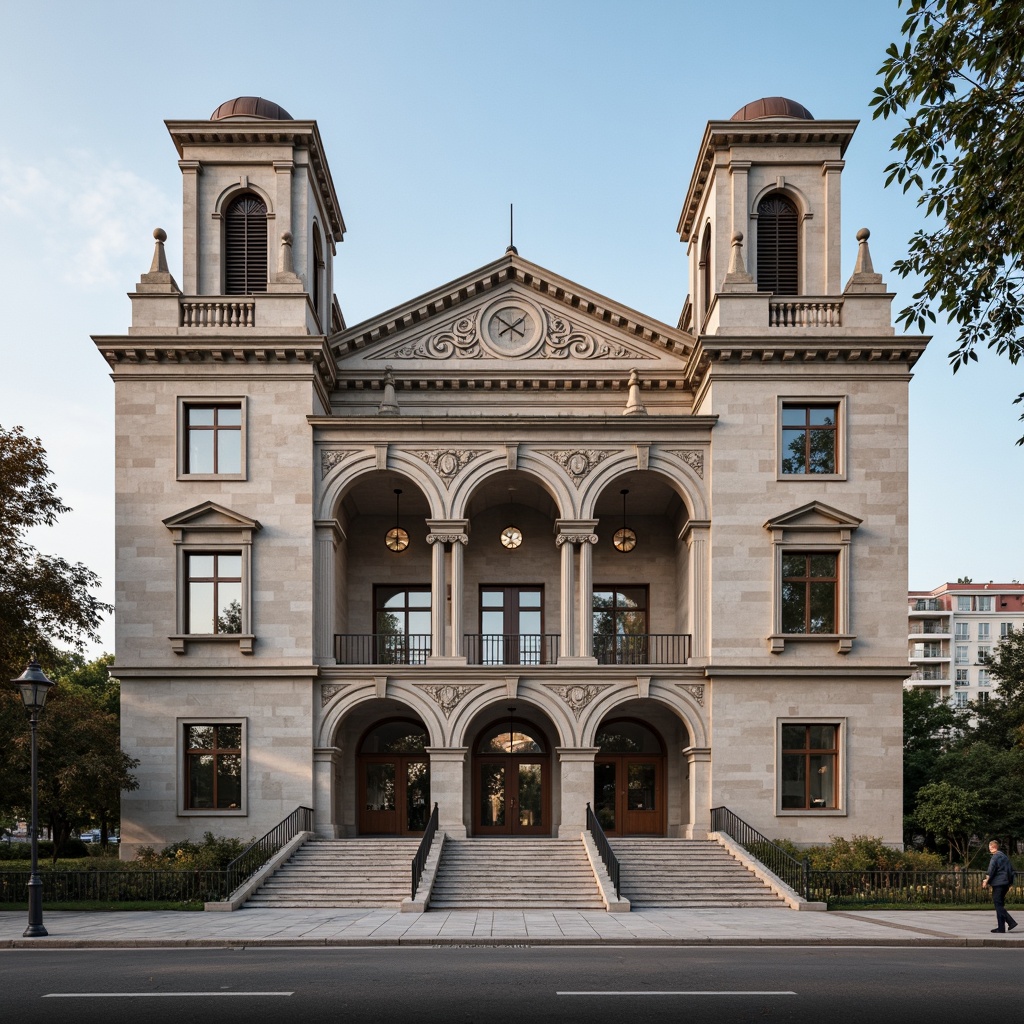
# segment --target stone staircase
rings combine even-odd
[[[445,843],[430,899],[429,910],[483,909],[554,909],[603,910],[604,906],[591,866],[581,839],[478,838],[459,840],[448,838]]]
[[[757,907],[786,909],[786,903],[715,841],[659,838],[620,838],[608,840],[620,864],[620,895],[630,900],[631,909],[670,908],[718,908]]]
[[[246,902],[245,907],[309,908],[396,907],[410,894],[410,868],[419,844],[419,839],[390,839],[357,838],[337,840],[311,840],[299,848]]]

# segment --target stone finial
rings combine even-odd
[[[753,277],[746,270],[743,248],[743,233],[738,231],[733,234],[730,262],[728,271],[723,280],[722,291],[731,292],[757,290]]]
[[[150,270],[142,275],[136,290],[141,293],[180,293],[180,290],[169,271],[164,244],[167,238],[166,232],[162,228],[156,227],[153,232],[153,237],[155,241],[154,253]]]
[[[281,236],[281,244],[279,260],[279,272],[283,274],[294,275],[293,244],[293,237],[291,233],[286,231]]]
[[[628,398],[623,415],[647,415],[647,411],[642,401],[640,393],[640,382],[639,371],[635,368],[630,371],[630,375],[628,383]]]
[[[867,228],[860,228],[856,235],[858,242],[858,251],[854,270],[845,288],[845,292],[870,291],[885,290],[882,276],[874,271],[868,243],[870,232]]]
[[[396,395],[395,378],[393,372],[392,366],[386,365],[383,381],[383,396],[378,408],[378,413],[384,415],[396,415],[400,412]]]

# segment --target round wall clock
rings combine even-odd
[[[523,535],[521,530],[514,526],[508,526],[501,532],[501,542],[507,549],[514,549],[519,547],[523,540]]]
[[[616,531],[613,537],[613,544],[615,548],[621,552],[626,553],[631,551],[636,547],[637,539],[635,532],[626,526]]]

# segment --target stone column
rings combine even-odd
[[[709,655],[709,634],[710,628],[708,598],[709,590],[709,565],[708,556],[710,525],[709,521],[691,521],[685,526],[683,538],[689,550],[689,578],[688,583],[690,614],[690,630],[692,639],[691,658],[707,659]]]
[[[432,545],[431,602],[431,621],[432,633],[431,656],[443,658],[446,654],[446,617],[447,603],[445,543],[442,536],[431,533],[427,538],[428,544]]]
[[[464,548],[469,541],[464,533],[451,546],[451,612],[450,616],[451,630],[449,653],[456,657],[463,655],[464,609]]]
[[[591,546],[597,542],[596,528],[598,520],[555,520],[556,545],[562,549],[561,594],[561,646],[558,660],[560,664],[595,664],[590,639],[590,626],[592,595]],[[580,586],[577,592],[575,572],[575,546],[580,546]],[[584,630],[588,641],[581,643]]]
[[[280,239],[281,235],[293,232],[292,223],[292,186],[294,163],[290,160],[279,160],[273,162],[275,174],[275,222],[273,234],[268,228],[268,241]],[[268,264],[271,257],[276,258],[276,247],[271,245],[272,252],[268,251]],[[276,264],[267,267],[271,275],[277,269]],[[300,240],[304,252],[306,240],[304,236]]]
[[[711,776],[711,748],[686,747],[681,751],[687,761],[689,778],[689,821],[686,827],[686,839],[706,839],[710,828]]]
[[[337,625],[336,600],[337,584],[336,563],[338,546],[344,542],[345,536],[338,521],[332,519],[315,521],[314,613],[314,634],[313,639],[314,659],[317,664],[335,664],[334,635]]]
[[[430,778],[431,808],[437,802],[439,814],[439,829],[452,838],[466,838],[469,809],[465,804],[464,795],[466,791],[465,778],[465,767],[468,748],[427,747],[426,752],[430,758]]]
[[[314,765],[313,794],[315,831],[318,837],[328,839],[338,838],[337,824],[336,783],[342,752],[338,747],[314,748]]]
[[[575,657],[576,653],[574,622],[575,588],[575,578],[574,551],[571,537],[561,534],[556,539],[556,543],[561,549],[561,647],[558,659]]]
[[[586,829],[586,805],[594,801],[594,758],[601,748],[595,747],[557,747],[556,752],[559,759],[561,780],[560,793],[561,817],[557,833],[559,838],[575,838]]]
[[[595,534],[583,538],[580,544],[579,585],[579,634],[578,653],[581,658],[593,658],[593,632],[592,613],[593,601],[592,556],[593,547],[598,538]]]
[[[432,653],[428,663],[433,664],[441,660],[450,663],[465,664],[466,659],[462,651],[464,608],[463,589],[464,585],[463,548],[468,544],[469,520],[429,520],[427,542],[432,545]],[[451,550],[450,573],[445,548],[450,545]],[[450,579],[450,599],[446,583]],[[450,615],[445,614],[450,603]]]
[[[840,199],[841,177],[844,161],[823,161],[822,170],[824,181],[824,225],[820,229],[823,248],[822,258],[820,262],[822,276],[813,288],[805,287],[806,294],[814,294],[817,288],[822,289],[816,294],[827,295],[839,295],[842,290],[841,268],[840,264],[842,243],[841,228],[841,204]],[[805,271],[810,278],[812,268],[805,262]]]
[[[750,161],[731,160],[729,165],[731,192],[731,229],[728,235],[720,226],[715,240],[716,252],[723,262],[719,265],[728,267],[730,255],[729,248],[732,236],[739,232],[746,237],[751,235],[748,204],[749,200],[748,193]],[[718,288],[717,281],[713,288]]]
[[[182,172],[183,200],[183,235],[182,239],[183,253],[183,294],[194,295],[200,294],[199,280],[201,255],[199,208],[200,199],[199,195],[198,180],[203,167],[199,161],[179,160],[179,166]],[[215,221],[213,226],[218,252],[208,257],[219,267],[220,261],[220,223]],[[209,293],[218,294],[222,286],[219,282]]]

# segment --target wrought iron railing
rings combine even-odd
[[[470,665],[529,665],[552,664],[558,660],[560,638],[559,634],[464,634],[464,653]]]
[[[586,806],[586,820],[587,828],[591,833],[598,851],[607,870],[614,888],[616,899],[620,897],[620,865],[597,818],[588,802]]]
[[[112,870],[54,871],[41,866],[40,874],[43,884],[44,902],[48,904],[94,901],[108,903],[141,902],[157,902],[192,903],[224,900],[230,892],[227,872],[223,870],[155,869],[124,868]],[[0,870],[0,903],[21,903],[27,901],[27,886],[31,873],[26,870]]]
[[[303,831],[313,831],[314,812],[312,808],[300,806],[264,836],[254,842],[238,857],[226,866],[225,872],[228,882],[228,893],[233,892],[242,882],[256,871],[290,840]]]
[[[336,634],[334,638],[336,663],[345,665],[376,664],[424,665],[432,650],[432,637],[428,634]]]
[[[712,831],[724,833],[803,897],[809,900],[809,859],[798,860],[764,836],[724,806],[711,809],[711,823]]]
[[[435,803],[418,848],[411,865],[411,898],[415,899],[416,894],[438,825],[439,817],[438,803]]]
[[[885,870],[881,869],[840,871],[836,870],[809,870],[809,898],[836,906],[866,906],[882,904],[911,905],[923,904],[956,905],[991,905],[991,889],[981,887],[985,871],[952,868],[945,870]],[[1018,875],[1019,880],[1007,894],[1006,900],[1016,902],[1024,900],[1024,877]]]
[[[593,651],[598,663],[604,665],[668,665],[685,664],[690,656],[691,634],[594,634],[593,639]]]

